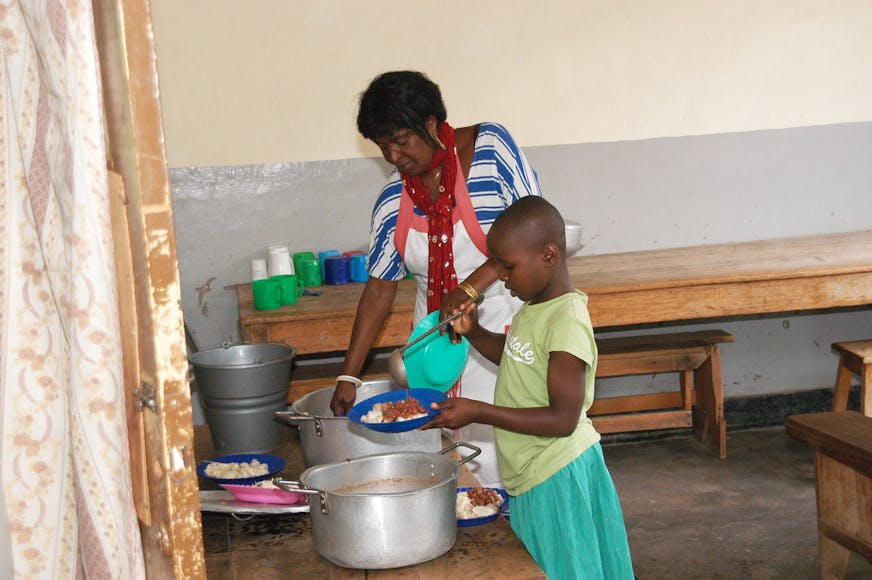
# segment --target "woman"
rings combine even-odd
[[[344,416],[354,403],[358,375],[393,302],[399,281],[411,271],[417,284],[414,324],[434,310],[450,311],[481,292],[486,296],[479,310],[480,324],[491,330],[503,333],[522,303],[507,292],[503,284],[497,281],[497,267],[488,257],[484,236],[496,217],[515,200],[528,195],[541,196],[536,175],[505,127],[489,122],[454,130],[446,121],[446,112],[439,87],[420,72],[398,71],[378,75],[361,96],[357,123],[360,134],[378,144],[386,161],[395,167],[374,205],[368,260],[369,278],[360,299],[348,350],[331,404],[334,413]],[[492,403],[497,366],[472,350],[464,374],[450,394]],[[474,461],[467,464],[483,485],[500,486],[492,426],[470,425],[459,432],[460,439],[482,447],[477,466]]]

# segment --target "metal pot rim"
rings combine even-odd
[[[350,466],[356,463],[389,457],[409,457],[422,460],[438,460],[454,463],[453,473],[441,480],[416,489],[408,491],[388,492],[375,494],[371,492],[343,492],[320,490],[320,492],[343,497],[358,497],[365,496],[394,497],[415,494],[441,486],[450,481],[455,480],[459,476],[460,466],[482,453],[480,448],[465,442],[456,442],[436,453],[417,451],[402,451],[372,454],[309,467],[299,476],[299,483],[309,489],[317,489],[309,486],[306,480],[317,472],[339,466]],[[445,454],[461,446],[473,450],[473,452],[457,461]]]

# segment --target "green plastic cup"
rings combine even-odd
[[[302,277],[303,285],[306,287],[316,287],[322,285],[321,269],[319,260],[315,258],[302,259],[300,263],[300,276]]]
[[[302,267],[301,265],[304,260],[312,259],[316,259],[313,251],[303,251],[301,252],[297,252],[293,254],[294,273],[299,276],[305,281],[304,277],[302,275]]]
[[[302,293],[304,288],[302,280],[296,275],[277,275],[270,278],[278,281],[281,287],[281,304],[288,305],[295,304]]]
[[[282,303],[282,282],[273,278],[258,280],[252,281],[252,292],[254,305],[257,310],[270,310],[278,308]]]

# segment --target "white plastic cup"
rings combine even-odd
[[[289,251],[287,246],[272,246],[269,248],[268,269],[269,277],[283,275],[295,274],[294,266],[291,260]]]
[[[251,264],[252,274],[252,281],[257,280],[262,280],[268,278],[268,274],[267,263],[265,259],[253,259]]]

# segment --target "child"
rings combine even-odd
[[[538,196],[518,199],[497,218],[486,237],[488,250],[500,267],[500,278],[512,294],[525,301],[506,334],[496,334],[478,326],[475,307],[470,301],[462,307],[466,314],[453,322],[454,331],[467,337],[475,348],[499,366],[493,405],[464,398],[451,399],[433,406],[444,411],[422,428],[459,428],[474,422],[494,425],[500,472],[510,498],[511,526],[549,578],[612,579],[633,579],[632,563],[618,497],[601,452],[598,435],[586,413],[593,402],[597,352],[584,293],[573,289],[565,260],[565,232],[563,219],[552,205]]]

